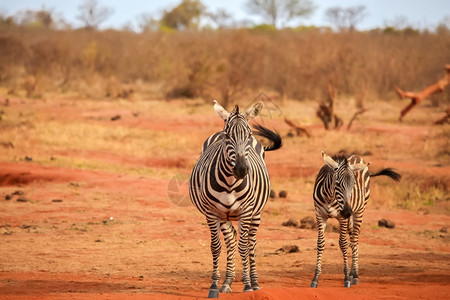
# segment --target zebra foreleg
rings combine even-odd
[[[253,291],[251,286],[251,282],[249,272],[249,234],[250,220],[246,220],[240,219],[239,222],[239,252],[241,256],[243,265],[242,281],[244,285],[244,292]]]
[[[317,250],[317,259],[314,278],[313,279],[310,285],[310,287],[312,287],[317,288],[318,284],[319,277],[321,273],[321,260],[325,245],[325,241],[324,234],[326,226],[326,219],[323,218],[316,215],[316,217],[318,228]]]
[[[253,290],[259,290],[260,288],[258,282],[258,278],[256,270],[256,262],[255,258],[256,254],[255,252],[257,243],[256,235],[260,222],[260,216],[256,216],[252,221],[249,231],[249,250],[250,270],[251,286]]]
[[[231,221],[226,222],[221,222],[221,230],[223,234],[225,242],[227,249],[227,267],[225,279],[221,288],[220,287],[220,292],[228,293],[232,292],[231,285],[235,278],[235,261],[237,242],[236,235],[236,231],[233,226]]]
[[[354,221],[353,227],[350,234],[350,243],[352,250],[352,266],[350,274],[351,281],[352,285],[356,285],[359,284],[358,271],[359,267],[358,262],[358,248],[360,229],[362,221],[362,215],[356,215],[356,213],[353,217]]]
[[[213,260],[212,282],[212,283],[209,289],[208,298],[218,298],[219,292],[218,282],[220,278],[219,265],[219,258],[221,251],[220,231],[220,227],[219,220],[213,219],[208,219],[207,222],[210,230],[211,238],[211,249]]]
[[[351,287],[350,274],[348,264],[348,257],[347,253],[348,249],[348,241],[347,237],[348,225],[348,219],[344,218],[340,217],[342,218],[339,218],[340,228],[339,245],[343,255],[344,269],[344,287]]]

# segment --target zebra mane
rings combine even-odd
[[[336,154],[332,156],[332,159],[338,163],[338,164],[342,164],[344,162],[346,166],[348,163],[348,159],[347,161],[348,157],[344,154]]]

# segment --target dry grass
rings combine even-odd
[[[198,156],[204,139],[213,132],[221,129],[222,121],[215,115],[211,104],[195,101],[131,101],[71,100],[55,97],[51,100],[15,100],[8,106],[1,107],[4,113],[0,122],[1,142],[11,143],[14,147],[0,146],[0,155],[3,161],[25,161],[25,157],[31,157],[35,163],[46,166],[126,174],[168,180],[179,174],[189,174]],[[419,106],[404,123],[397,123],[396,119],[402,103],[374,101],[368,105],[369,112],[358,119],[350,130],[344,129],[327,131],[323,129],[319,119],[315,117],[316,101],[297,102],[273,100],[282,112],[260,120],[270,128],[276,128],[284,137],[284,149],[266,154],[274,191],[287,190],[289,197],[281,204],[268,204],[268,214],[307,215],[312,206],[312,191],[315,177],[323,162],[320,155],[321,149],[330,154],[343,150],[361,155],[365,160],[372,162],[371,171],[392,166],[404,176],[401,183],[397,184],[387,178],[377,178],[372,181],[370,207],[386,207],[417,210],[425,208],[448,214],[448,174],[443,176],[443,170],[449,166],[448,143],[449,126],[422,125],[439,113],[440,107]],[[312,138],[300,137],[290,138],[286,136],[290,128],[284,123],[284,115],[308,127],[312,134]],[[347,123],[353,111],[345,106],[347,98],[341,97],[337,104],[336,110]],[[119,114],[123,117],[117,121],[111,121],[109,117]],[[242,100],[241,106],[247,106],[252,100]]]
[[[252,31],[248,29],[198,32],[137,34],[118,31],[55,31],[20,28],[2,28],[0,32],[0,78],[11,94],[45,98],[48,93],[56,91],[64,93],[75,92],[80,96],[88,98],[133,98],[137,91],[156,98],[183,97],[221,98],[226,104],[255,94],[262,89],[272,92],[282,99],[321,100],[327,85],[330,81],[342,96],[351,97],[366,89],[368,97],[390,99],[396,97],[392,89],[397,85],[407,90],[419,90],[443,76],[443,67],[450,59],[448,48],[450,41],[449,32],[413,34],[392,34],[379,32],[331,33],[322,33],[318,31],[299,31],[287,30],[267,33]],[[450,97],[448,92],[434,99],[433,103],[448,102]]]

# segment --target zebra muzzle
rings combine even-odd
[[[234,177],[238,180],[242,179],[248,174],[249,168],[247,161],[244,155],[238,155],[236,158],[236,163],[233,168],[233,173]]]
[[[348,218],[352,215],[353,212],[350,205],[346,202],[345,203],[343,208],[340,212],[340,214],[342,217],[347,219]]]

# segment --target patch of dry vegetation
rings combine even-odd
[[[10,94],[43,97],[50,91],[66,92],[73,91],[87,98],[132,98],[137,91],[156,98],[175,97],[187,97],[220,98],[225,105],[245,95],[253,95],[261,89],[276,93],[282,99],[322,99],[327,85],[330,81],[340,94],[347,95],[359,94],[362,86],[367,90],[368,98],[392,98],[395,84],[411,90],[420,89],[441,75],[443,66],[450,61],[449,47],[450,36],[446,31],[438,33],[393,34],[375,31],[369,32],[336,33],[313,30],[254,31],[250,29],[168,33],[160,32],[149,32],[141,34],[111,30],[102,32],[82,30],[64,31],[18,28],[2,28],[0,32],[0,74],[1,84],[7,87]],[[448,102],[449,91],[437,97]]]

